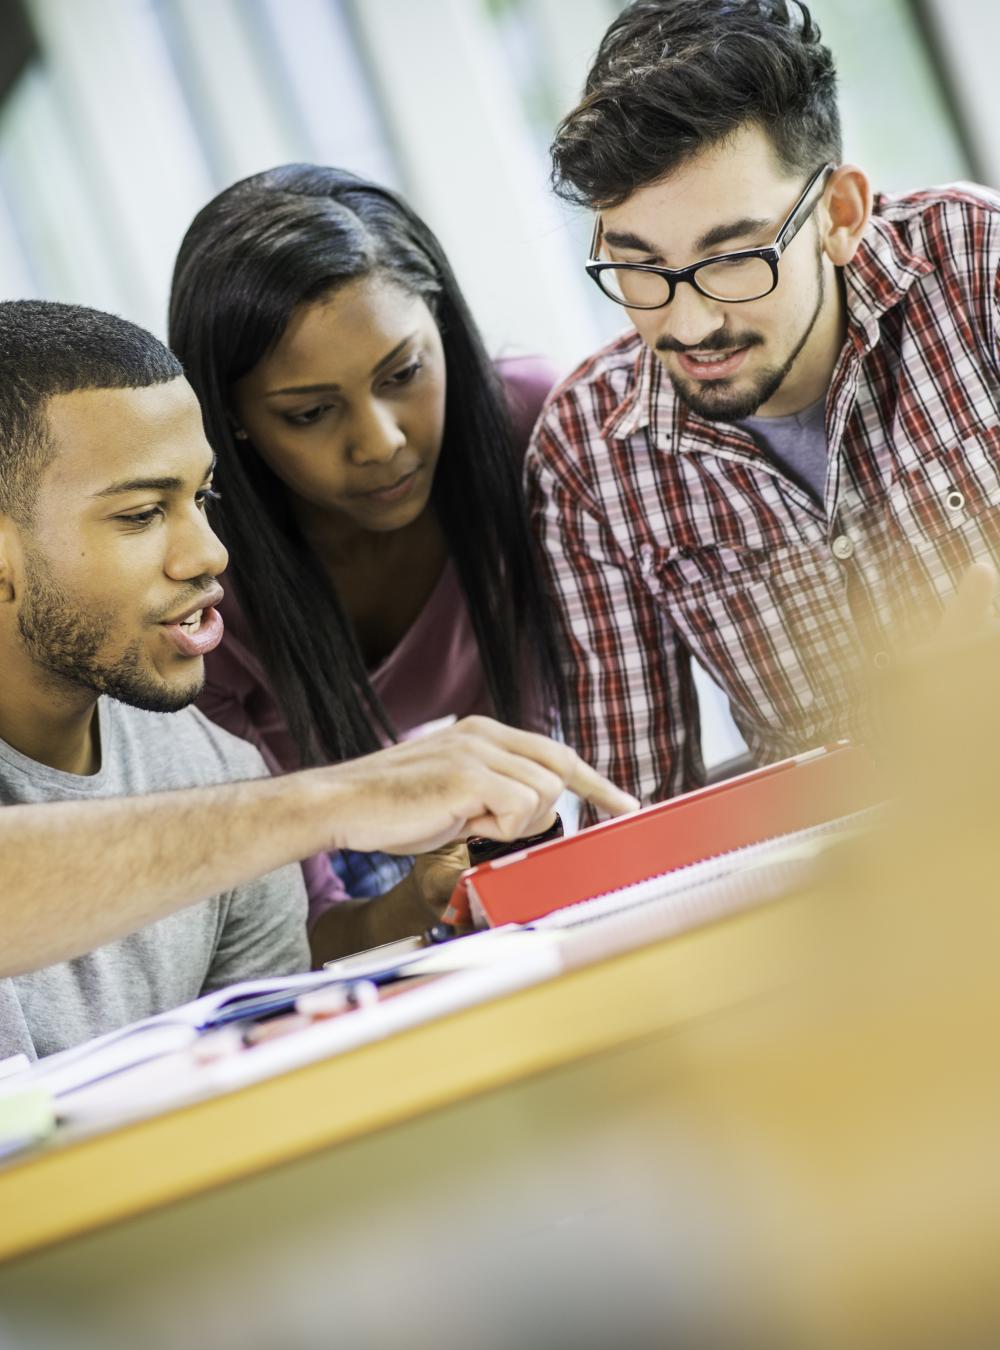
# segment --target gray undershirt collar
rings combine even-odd
[[[827,467],[827,440],[825,424],[826,393],[800,412],[778,417],[766,417],[754,416],[740,420],[735,424],[749,431],[757,442],[762,443],[772,460],[796,482],[806,487],[820,503],[824,499]]]

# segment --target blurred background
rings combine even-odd
[[[620,325],[620,316],[590,286],[580,267],[589,234],[587,222],[555,203],[548,192],[546,151],[552,128],[574,101],[600,36],[620,6],[613,0],[0,0],[0,288],[5,296],[35,296],[81,302],[122,313],[163,335],[170,271],[180,238],[198,207],[223,186],[262,169],[293,159],[338,164],[402,189],[442,238],[490,345],[542,351],[567,368]],[[1000,5],[990,0],[817,0],[811,6],[839,60],[848,157],[865,164],[879,186],[892,190],[969,177],[1000,184],[1000,98],[991,55],[1000,49]]]
[[[565,371],[621,327],[622,316],[591,286],[580,266],[591,232],[583,213],[560,206],[548,190],[547,146],[556,120],[575,103],[591,54],[619,5],[615,0],[0,0],[0,294],[76,301],[120,313],[164,335],[170,274],[179,242],[194,213],[223,186],[259,170],[294,160],[338,164],[401,189],[441,237],[491,350],[542,352]],[[811,7],[839,61],[847,157],[863,164],[881,189],[896,190],[967,178],[1000,186],[1000,85],[993,69],[1000,44],[1000,5],[994,0],[815,0]],[[711,764],[737,753],[742,745],[718,700],[704,687],[705,754]]]

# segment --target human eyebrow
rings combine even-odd
[[[314,394],[340,391],[340,386],[333,382],[291,386],[268,391],[263,395],[266,399],[280,396]]]
[[[695,251],[701,253],[716,248],[721,245],[742,240],[749,236],[756,235],[774,223],[768,218],[757,218],[745,217],[735,221],[721,224],[712,228],[700,237],[695,244]]]
[[[290,386],[268,391],[265,395],[266,398],[281,396],[311,394],[340,391],[341,386],[334,381],[314,384]],[[370,373],[373,376],[377,375],[395,360],[400,354],[419,334],[411,333],[403,339],[375,364]]]
[[[655,256],[659,256],[655,247],[637,235],[631,232],[607,230],[602,232],[602,241],[611,247],[647,253]]]
[[[410,343],[418,336],[417,333],[411,333],[402,340],[373,367],[371,374],[376,375],[382,371],[395,360]]]
[[[736,242],[757,234],[773,223],[768,218],[745,218],[717,225],[702,235],[694,244],[694,253],[705,253],[731,242]],[[657,248],[641,237],[631,232],[612,231],[603,233],[604,242],[614,248],[636,251],[660,258]]]
[[[161,476],[137,478],[117,481],[90,495],[94,498],[104,498],[144,491],[157,492],[178,492],[184,490],[185,481],[176,476]],[[217,458],[214,454],[200,481],[204,481],[211,477],[216,467]]]

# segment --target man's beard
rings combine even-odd
[[[765,367],[747,389],[732,388],[729,379],[700,383],[683,379],[667,368],[667,373],[678,397],[697,414],[707,420],[732,422],[750,417],[777,393],[814,329],[825,299],[825,279],[822,264],[822,252],[817,252],[818,297],[813,313],[800,338],[780,367]],[[737,347],[762,345],[764,339],[758,334],[752,333],[735,340],[723,330],[709,337],[696,348],[700,351],[727,351]],[[693,349],[664,338],[656,343],[657,352],[683,352]]]
[[[28,653],[38,668],[56,684],[107,695],[123,703],[150,712],[171,713],[186,707],[198,696],[203,680],[194,681],[187,688],[173,689],[141,669],[142,647],[139,641],[132,643],[113,663],[101,662],[99,654],[113,632],[110,617],[96,615],[56,584],[42,555],[32,551],[26,555],[25,595],[18,617],[18,630]]]

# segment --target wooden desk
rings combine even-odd
[[[688,1031],[762,994],[783,979],[800,926],[799,901],[784,901],[595,965],[394,1038],[207,1102],[39,1156],[0,1173],[0,1345],[7,1317],[21,1345],[126,1347],[326,1345],[334,1323],[378,1347],[423,1344],[403,1303],[443,1294],[457,1263],[479,1249],[484,1266],[496,1262],[495,1243],[506,1252],[531,1248],[530,1234],[567,1234],[544,1249],[570,1260],[578,1237],[590,1251],[596,1231],[603,1248],[619,1217],[634,1236],[633,1205],[620,1206],[666,1165],[664,1142],[672,1129],[671,1095]],[[494,1344],[482,1326],[483,1300],[471,1298],[475,1349]],[[292,1324],[302,1317],[302,1340],[267,1340]],[[556,1287],[569,1268],[549,1273]],[[202,1326],[185,1341],[180,1327]]]

